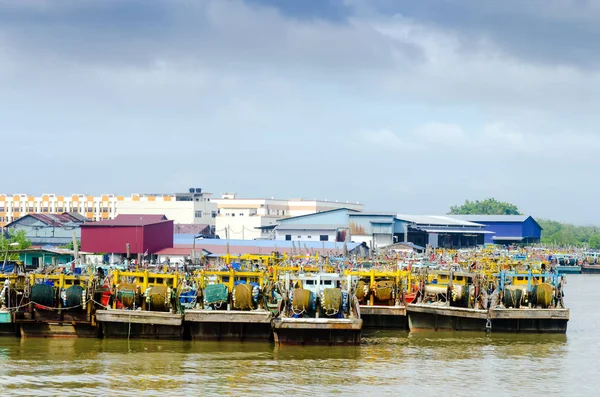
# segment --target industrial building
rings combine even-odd
[[[75,234],[75,238],[79,239],[81,235],[80,225],[84,223],[85,219],[81,215],[73,213],[65,213],[61,214],[28,214],[6,225],[5,227],[7,231],[17,231],[21,230],[25,231],[27,240],[29,240],[33,246],[56,246],[65,245],[73,241],[73,234]]]
[[[401,242],[412,243],[421,247],[428,245],[433,247],[454,248],[470,247],[483,244],[485,240],[484,236],[494,232],[486,230],[484,225],[476,223],[443,216],[431,216],[398,214],[389,212],[362,212],[346,208],[283,219],[279,220],[277,225],[267,227],[274,230],[275,240],[302,241],[344,241],[364,243],[373,248],[378,248]]]
[[[539,224],[533,217],[526,215],[451,215],[452,218],[474,222],[484,225],[486,231],[490,232],[485,235],[484,243],[505,244],[532,244],[540,242],[542,228]]]
[[[398,241],[405,241],[413,243],[419,246],[424,246],[428,245],[435,248],[449,248],[453,249],[471,247],[484,244],[485,236],[494,233],[485,229],[485,225],[465,220],[452,218],[447,216],[425,215],[417,215],[397,214],[396,218],[407,223],[407,236],[400,235]]]
[[[214,239],[196,239],[194,244],[194,235],[175,235],[173,247],[163,249],[157,252],[158,259],[161,263],[168,260],[172,263],[184,263],[189,261],[194,255],[197,259],[203,257],[213,259],[229,254],[234,256],[247,254],[254,255],[270,255],[275,252],[290,255],[312,255],[316,254],[329,256],[354,255],[358,257],[368,256],[368,248],[363,244],[358,243],[320,242],[305,241],[301,242],[269,240],[236,240]]]
[[[164,215],[176,223],[187,224],[208,224],[214,227],[214,219],[217,214],[216,204],[211,202],[212,194],[204,192],[199,188],[189,188],[188,192],[180,193],[135,194],[128,196],[110,194],[104,194],[97,196],[82,194],[73,194],[68,196],[53,194],[44,194],[40,196],[35,196],[24,194],[0,194],[0,228],[5,225],[29,214],[60,214],[67,212],[79,214],[88,221],[97,221],[112,219],[121,214],[155,214]]]
[[[275,238],[273,231],[279,220],[311,214],[346,208],[356,211],[362,211],[364,205],[357,203],[343,203],[335,201],[330,201],[295,199],[239,198],[234,194],[223,194],[221,198],[212,200],[217,204],[218,214],[216,218],[215,234],[224,239],[239,239],[243,240],[264,239],[271,239]]]
[[[132,215],[118,215],[115,219],[96,222],[87,222],[81,226],[81,249],[86,252],[125,255],[129,246],[130,255],[146,255],[150,259],[151,255],[163,249],[173,247],[173,221],[168,219],[163,215],[130,214]]]

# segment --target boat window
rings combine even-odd
[[[463,280],[463,276],[456,276],[456,280],[458,281],[462,281]]]
[[[327,285],[332,285],[332,280],[324,280],[324,283],[322,284]]]
[[[314,280],[306,280],[305,283],[307,285],[314,285]]]
[[[155,283],[155,278],[149,278],[148,281],[150,283]]]
[[[524,280],[524,277],[517,277],[517,280],[521,281]]]
[[[139,277],[138,280],[139,283],[143,283],[144,279],[143,277]]]
[[[156,281],[156,283],[162,284],[164,281],[164,279],[162,278],[157,278]]]

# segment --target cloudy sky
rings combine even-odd
[[[364,202],[367,209],[430,214],[445,213],[450,205],[488,197],[509,201],[535,216],[584,224],[600,224],[600,214],[596,209],[600,186],[597,176],[600,166],[600,70],[600,2],[589,0],[419,0],[237,0],[182,1],[0,0],[0,133],[4,173],[0,186],[4,193],[98,193],[171,192],[197,186],[216,193],[234,191],[243,196],[299,197]]]

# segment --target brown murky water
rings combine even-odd
[[[383,395],[429,395],[440,393],[447,395],[600,395],[599,359],[600,355],[600,275],[569,275],[565,301],[572,310],[567,335],[518,335],[443,333],[410,335],[406,333],[377,331],[364,334],[364,343],[357,347],[276,347],[272,344],[78,339],[61,340],[0,338],[0,389],[7,395],[158,395],[162,396],[283,395],[325,395],[334,394],[378,396]]]

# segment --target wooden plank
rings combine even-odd
[[[271,312],[265,311],[227,311],[205,310],[187,310],[184,315],[184,320],[187,322],[200,322],[223,323],[244,323],[267,324],[271,322],[272,316]]]
[[[490,309],[490,318],[495,320],[496,319],[556,319],[569,320],[570,309],[533,309],[525,308],[523,309]]]
[[[407,313],[413,312],[433,314],[442,316],[457,317],[479,319],[487,319],[487,310],[472,309],[466,308],[462,308],[446,306],[438,306],[427,304],[411,304],[407,306]]]
[[[376,305],[372,306],[368,305],[361,305],[360,310],[361,316],[368,315],[372,315],[395,316],[406,316],[406,306],[380,306]]]
[[[362,319],[328,319],[320,318],[316,319],[312,318],[278,318],[273,320],[273,328],[278,329],[319,329],[342,330],[360,330],[362,327]]]
[[[96,318],[98,322],[132,323],[139,324],[167,325],[176,326],[180,326],[183,320],[183,316],[179,314],[173,314],[165,312],[133,311],[134,310],[103,310],[96,312]]]

